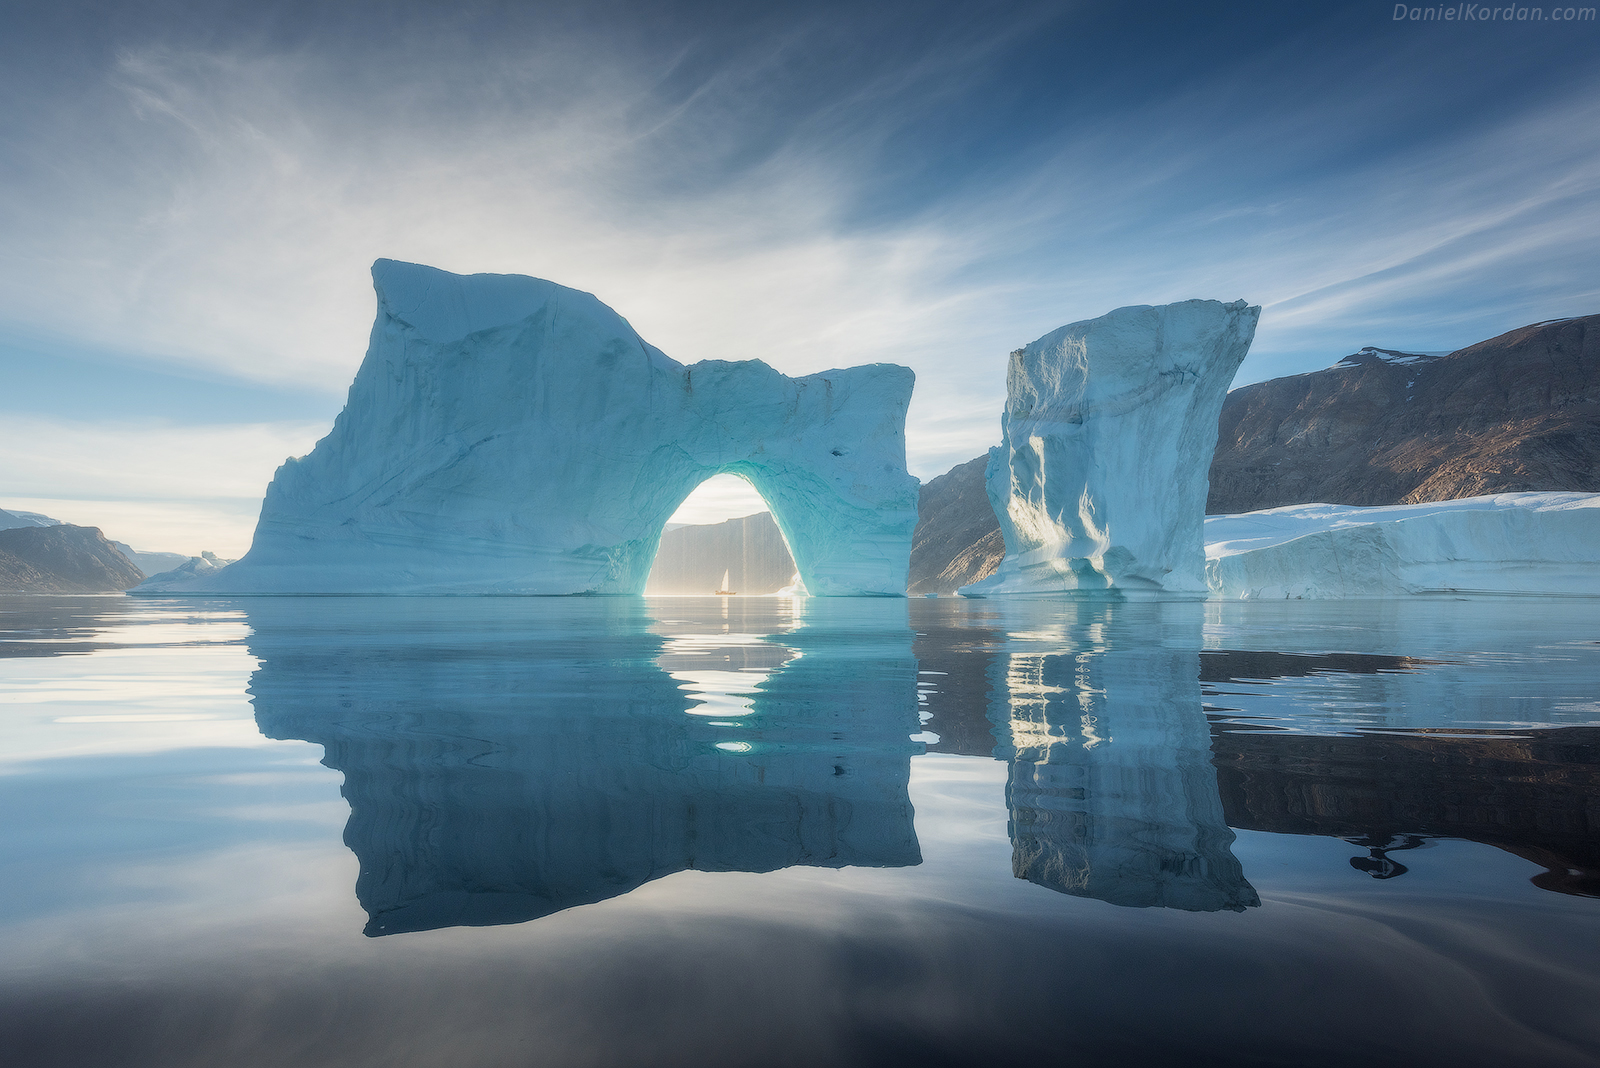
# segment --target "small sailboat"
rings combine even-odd
[[[730,580],[730,570],[725,570],[720,586],[715,592],[717,596],[732,596],[736,595],[736,591],[729,590]]]

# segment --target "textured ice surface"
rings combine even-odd
[[[1220,410],[1229,385],[1252,340],[1260,309],[1246,304],[1195,300],[1170,305],[1126,307],[1096,319],[1064,326],[1011,355],[1002,444],[991,451],[987,472],[988,493],[1005,539],[1006,555],[995,575],[960,590],[968,596],[1076,591],[1164,597],[1204,597],[1206,590],[1201,527]]]
[[[623,318],[590,294],[514,274],[459,276],[422,266],[380,259],[372,270],[379,303],[369,349],[331,433],[308,456],[284,463],[268,489],[251,549],[236,565],[183,586],[181,592],[505,593],[510,594],[641,593],[666,520],[700,482],[723,471],[746,477],[767,500],[812,594],[904,594],[918,485],[904,467],[904,420],[915,377],[908,368],[881,363],[790,379],[760,361],[679,364],[640,338]],[[153,580],[137,593],[176,592]]]
[[[1341,598],[1443,593],[1600,596],[1600,494],[1542,492],[1501,494],[1434,503],[1363,508],[1322,504],[1297,505],[1234,515],[1207,517],[1205,527],[1208,582],[1212,596],[1230,599]]]

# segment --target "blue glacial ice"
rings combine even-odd
[[[516,274],[461,276],[409,263],[379,259],[372,269],[379,305],[367,354],[332,430],[310,454],[282,465],[267,491],[250,552],[225,570],[179,584],[148,581],[135,593],[637,594],[643,590],[666,521],[697,484],[720,472],[742,475],[764,496],[787,541],[806,589],[817,595],[904,595],[919,484],[905,469],[904,421],[915,378],[907,367],[878,363],[791,379],[758,360],[681,365],[641,339],[623,318],[592,295]]]
[[[987,490],[1004,538],[1007,553],[995,574],[959,591],[968,596],[1069,592],[1111,596],[1198,599],[1207,596],[1202,524],[1220,411],[1228,387],[1253,338],[1260,307],[1192,299],[1171,305],[1124,307],[1099,318],[1067,325],[1010,354],[1002,444],[990,451]]]

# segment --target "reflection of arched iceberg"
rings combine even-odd
[[[1009,621],[1013,636],[994,661],[991,712],[1000,746],[996,754],[1011,761],[1007,790],[1015,875],[1054,890],[1127,906],[1161,906],[1195,911],[1240,910],[1260,903],[1230,848],[1235,836],[1226,824],[1210,754],[1210,737],[1199,690],[1200,610],[1187,605],[1051,605],[1050,629],[1030,629],[1024,620]],[[1139,641],[1119,642],[1120,625],[1138,616]]]
[[[327,600],[252,603],[250,651],[263,662],[251,681],[258,723],[267,736],[306,739],[326,747],[325,763],[344,772],[351,815],[344,839],[362,863],[356,894],[369,915],[368,934],[516,922],[615,896],[675,871],[765,871],[790,866],[897,866],[920,862],[907,787],[915,729],[915,667],[901,601],[898,620],[843,637],[824,621],[775,635],[779,656],[756,656],[749,699],[737,720],[684,713],[697,699],[656,661],[677,624],[655,624],[639,602]],[[787,601],[736,608],[729,626],[781,629]],[[707,671],[725,659],[716,643],[702,643]],[[696,663],[680,651],[670,665],[677,674],[692,674]],[[739,654],[732,670],[753,664]]]

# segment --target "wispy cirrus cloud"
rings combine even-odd
[[[380,28],[310,30],[288,38],[159,26],[124,38],[8,118],[0,192],[0,334],[52,339],[138,365],[238,384],[228,419],[249,408],[250,389],[302,390],[333,409],[364,351],[373,305],[366,267],[381,255],[457,270],[532,273],[596,293],[678,360],[762,358],[790,374],[882,359],[909,364],[920,376],[907,433],[913,472],[934,476],[996,440],[1006,352],[1064,323],[1132,303],[1243,297],[1267,306],[1244,380],[1318,367],[1365,343],[1447,349],[1537,319],[1594,310],[1600,266],[1600,144],[1592,91],[1600,65],[1575,39],[1420,33],[1362,20],[1361,7],[1298,13],[1270,5],[1225,24],[1160,4],[1132,23],[1112,6],[865,10],[687,9],[681,19],[606,20],[574,6],[541,21],[499,24],[396,8]],[[114,433],[134,445],[103,460],[112,479],[174,434],[208,449],[210,396],[196,390],[193,414],[164,428],[124,419]],[[0,467],[0,495],[46,484],[61,498],[108,499],[87,471],[46,465],[39,476]]]
[[[175,551],[195,555],[206,549],[233,558],[248,548],[264,489],[278,466],[287,458],[305,454],[328,428],[306,423],[174,425],[146,421],[86,422],[10,415],[0,420],[0,470],[6,473],[0,508],[36,511],[65,522],[101,527],[108,537],[147,551]]]

